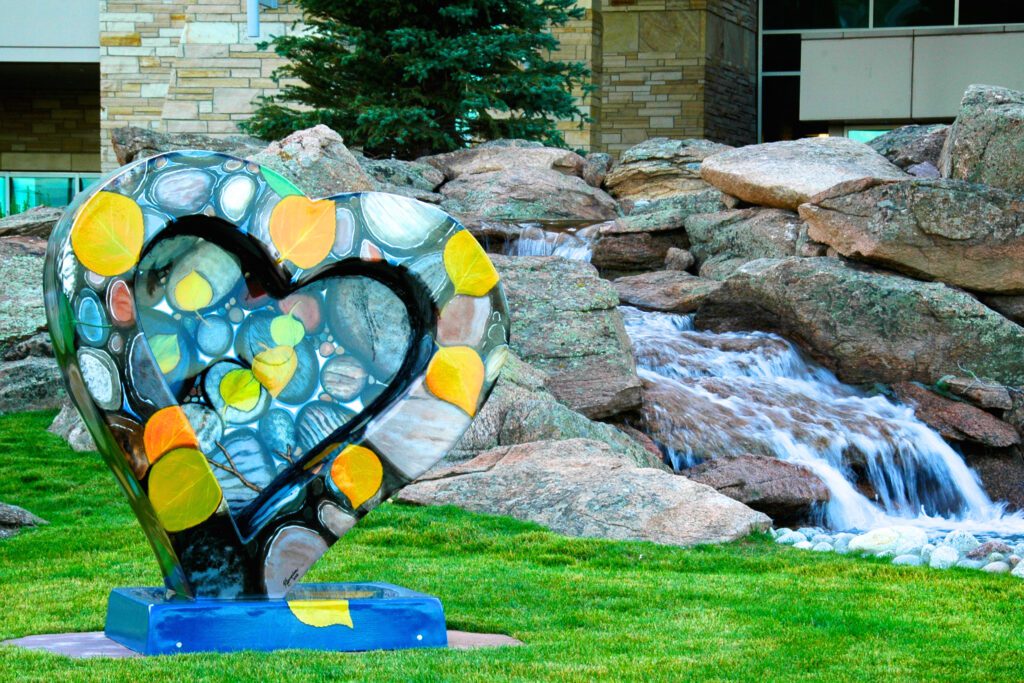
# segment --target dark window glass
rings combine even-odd
[[[762,67],[764,71],[799,71],[801,54],[801,34],[767,34],[764,35]]]
[[[912,27],[921,26],[952,25],[954,21],[954,0],[875,0],[874,9],[874,27]]]
[[[1024,23],[1024,3],[1020,0],[989,0],[977,1],[973,0],[969,2],[960,2],[959,23],[963,25],[979,24]]]
[[[799,121],[799,96],[800,78],[795,76],[762,77],[762,137],[765,142],[800,138],[828,132],[827,123],[803,122]]]
[[[833,29],[868,28],[868,0],[764,0],[764,28],[769,30],[784,29]]]

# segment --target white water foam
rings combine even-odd
[[[594,235],[594,226],[589,226],[575,230],[545,230],[539,225],[524,225],[518,237],[509,243],[507,254],[518,256],[559,256],[567,259],[590,262],[592,254],[592,242]]]
[[[879,395],[870,395],[840,382],[830,371],[804,358],[792,344],[775,335],[754,332],[719,334],[695,331],[691,316],[646,312],[623,306],[627,330],[632,340],[645,390],[645,420],[649,435],[665,449],[676,470],[724,454],[759,453],[808,467],[824,482],[832,494],[820,522],[834,529],[859,530],[909,523],[934,530],[961,528],[990,533],[1024,534],[1024,514],[1006,514],[1003,504],[992,502],[960,455],[907,408]]]

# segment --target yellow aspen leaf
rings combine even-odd
[[[155,358],[162,373],[166,375],[173,371],[177,366],[181,359],[181,354],[177,334],[162,334],[160,335],[155,335],[149,339],[150,347]]]
[[[477,297],[485,295],[497,284],[499,277],[493,265],[481,246],[467,230],[463,230],[451,236],[444,248],[443,259],[446,271],[454,285],[456,293]]]
[[[71,246],[79,261],[87,268],[103,276],[115,276],[128,271],[138,262],[144,239],[144,225],[142,212],[136,201],[122,195],[100,190],[81,209],[75,219],[71,231]]]
[[[273,209],[269,221],[269,230],[272,241],[279,252],[278,263],[289,261],[299,268],[308,269],[317,265],[328,255],[335,241],[336,229],[335,203],[329,199],[313,200],[301,195],[290,195],[282,199]]]
[[[196,526],[210,517],[220,505],[222,494],[220,486],[203,453],[193,448],[180,448],[166,453],[153,464],[148,477],[148,497],[164,529],[170,532],[175,532]]]
[[[310,626],[319,627],[325,627],[335,625],[343,625],[354,629],[349,607],[349,601],[344,599],[299,599],[287,601],[288,607],[296,618],[301,622]]]
[[[156,462],[162,455],[179,448],[187,448],[198,449],[199,445],[197,437],[181,406],[171,406],[162,409],[153,414],[145,424],[143,439],[145,452],[150,463]]]
[[[297,366],[297,355],[291,346],[280,345],[260,352],[254,358],[252,366],[252,373],[262,386],[275,398],[284,389],[294,376]]]
[[[174,288],[174,298],[179,309],[186,311],[196,311],[209,305],[213,298],[213,290],[209,281],[201,274],[193,270],[178,281]]]
[[[432,394],[459,407],[474,417],[484,380],[485,370],[483,362],[478,353],[470,347],[464,346],[440,347],[429,363],[426,374],[426,385]]]
[[[220,381],[219,390],[221,397],[228,406],[246,413],[256,407],[260,397],[261,385],[251,370],[243,368],[239,368],[227,372]]]
[[[331,479],[341,492],[347,496],[354,510],[356,509],[378,492],[383,479],[383,467],[377,455],[369,449],[359,445],[348,445],[333,461],[330,472]]]

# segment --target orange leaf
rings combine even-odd
[[[282,345],[264,350],[255,356],[252,366],[252,373],[262,386],[263,386],[275,399],[288,384],[294,376],[297,366],[297,355],[292,347]]]
[[[466,346],[440,347],[431,360],[426,373],[426,386],[436,396],[459,407],[471,416],[475,414],[483,384],[485,371],[483,362],[475,350]]]
[[[349,499],[354,510],[371,498],[380,488],[383,477],[383,467],[377,455],[367,448],[355,445],[349,445],[336,457],[331,466],[330,474],[333,482]]]
[[[304,196],[292,195],[282,199],[274,208],[269,219],[269,229],[271,238],[280,255],[278,262],[290,261],[299,268],[308,269],[317,265],[328,255],[334,243],[336,231],[335,203],[330,200],[312,200]]]
[[[71,244],[76,257],[85,267],[102,276],[113,276],[121,274],[132,268],[138,261],[144,238],[144,227],[142,211],[135,201],[122,195],[101,190],[84,205],[76,217],[71,230]]]
[[[170,406],[157,411],[147,422],[144,429],[144,447],[147,457],[151,463],[155,462],[162,456],[172,450],[180,448],[199,448],[198,440],[184,412],[180,406]]]

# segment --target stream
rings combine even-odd
[[[627,306],[620,307],[632,342],[645,395],[643,420],[647,434],[660,446],[677,472],[719,455],[749,453],[768,455],[808,468],[826,484],[832,498],[820,511],[817,523],[834,530],[862,530],[907,524],[935,531],[957,529],[1016,536],[1024,534],[1024,513],[1007,514],[1004,503],[992,502],[964,460],[940,435],[915,417],[911,408],[841,383],[832,372],[805,357],[791,343],[776,335],[758,332],[722,334],[695,330],[692,316],[643,311]],[[548,231],[537,225],[527,225],[519,238],[508,243],[504,252],[514,255],[555,255],[589,262],[592,236],[587,228]]]

